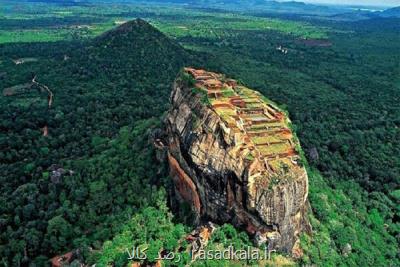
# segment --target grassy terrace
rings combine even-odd
[[[259,150],[262,155],[267,156],[272,156],[281,154],[288,153],[292,147],[291,146],[289,143],[282,143],[280,144],[264,145],[256,146],[257,150]]]
[[[252,137],[251,140],[255,145],[263,144],[268,143],[279,142],[282,140],[278,137],[274,136],[267,136],[263,137]]]
[[[250,130],[253,131],[259,131],[267,129],[276,128],[280,128],[285,127],[285,124],[281,122],[266,122],[266,123],[255,125],[250,127]]]

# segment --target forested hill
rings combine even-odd
[[[84,54],[89,55],[89,60],[94,62],[90,66],[91,71],[115,75],[118,75],[122,68],[125,72],[128,69],[134,76],[136,81],[138,79],[142,80],[157,77],[161,80],[168,79],[168,75],[160,77],[160,75],[165,75],[175,71],[177,66],[182,66],[185,59],[189,58],[189,54],[179,45],[167,37],[152,26],[147,22],[141,19],[138,19],[125,23],[116,28],[105,33],[94,39],[93,44],[89,46]]]
[[[147,136],[160,122],[160,116],[167,108],[171,85],[180,68],[191,63],[191,57],[186,51],[141,19],[128,23],[85,44],[59,43],[42,43],[40,49],[29,49],[29,44],[3,45],[0,51],[4,67],[0,81],[0,88],[6,88],[14,95],[0,96],[0,174],[1,191],[0,200],[0,258],[10,266],[19,266],[32,262],[40,266],[46,266],[50,257],[77,248],[82,248],[82,255],[88,247],[99,249],[103,241],[111,238],[129,217],[146,207],[155,205],[164,193],[150,184],[162,183],[163,170],[154,167],[154,152]],[[34,75],[39,83],[48,86],[54,95],[52,106],[48,107],[48,95],[31,84]],[[35,58],[36,61],[17,65],[11,60],[20,55]],[[45,137],[44,127],[48,130]],[[20,88],[32,88],[27,91]]]

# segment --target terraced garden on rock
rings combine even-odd
[[[254,169],[252,176],[266,176],[271,177],[277,174],[288,173],[295,177],[302,172],[302,167],[300,163],[300,154],[295,150],[298,140],[294,136],[289,126],[290,121],[286,114],[273,103],[264,97],[258,92],[241,85],[236,81],[232,79],[227,79],[224,75],[190,68],[184,70],[194,79],[194,83],[197,91],[202,91],[207,97],[209,104],[212,108],[219,116],[225,124],[223,128],[225,132],[229,134],[233,133],[235,141],[235,150],[238,156],[250,161]]]

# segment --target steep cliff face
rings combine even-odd
[[[219,74],[188,68],[176,79],[171,97],[171,106],[166,119],[166,125],[168,148],[168,156],[172,178],[174,182],[177,196],[191,205],[199,218],[206,218],[218,222],[229,222],[248,231],[259,243],[268,242],[269,248],[296,255],[300,252],[298,246],[299,233],[310,226],[305,216],[308,190],[308,178],[297,151],[299,144],[289,127],[290,122],[285,113],[257,92],[239,85],[234,81]]]

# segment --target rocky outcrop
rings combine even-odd
[[[175,82],[171,97],[171,107],[166,118],[166,125],[168,156],[172,178],[174,182],[176,194],[180,199],[190,204],[200,220],[207,219],[220,223],[229,222],[253,235],[258,243],[268,242],[269,248],[292,254],[299,254],[298,242],[300,233],[309,227],[306,217],[308,186],[307,174],[298,156],[299,144],[289,127],[290,122],[285,113],[258,93],[243,86],[237,85],[236,80],[226,79],[223,75],[192,69],[185,69]]]

